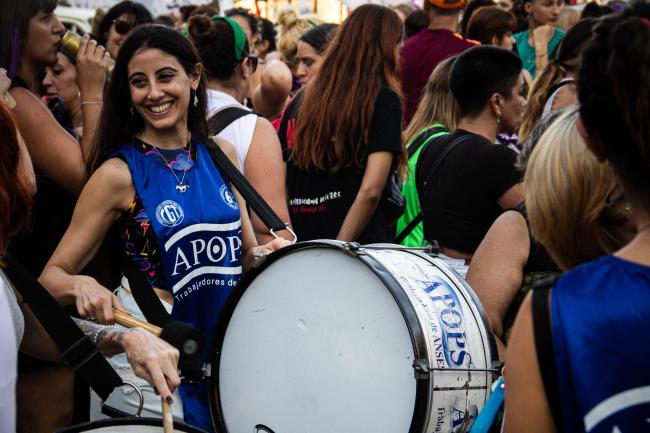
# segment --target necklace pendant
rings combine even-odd
[[[176,185],[178,186],[174,187],[182,193],[186,192],[189,187],[189,185]]]

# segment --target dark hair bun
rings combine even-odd
[[[215,38],[217,31],[216,26],[213,25],[214,23],[211,18],[206,15],[196,15],[191,17],[188,24],[188,28],[189,34],[192,40],[199,44],[202,44],[210,41]]]

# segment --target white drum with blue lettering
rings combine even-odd
[[[210,388],[215,428],[228,433],[270,432],[279,433],[397,433],[466,432],[489,396],[496,356],[494,340],[480,305],[469,286],[443,262],[417,251],[374,247],[365,248],[333,241],[316,241],[296,244],[271,255],[263,267],[246,276],[231,298],[216,332]]]

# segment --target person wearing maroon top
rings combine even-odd
[[[424,9],[431,19],[428,28],[405,40],[401,55],[400,66],[402,87],[404,99],[404,124],[408,124],[417,108],[423,88],[436,65],[446,58],[464,51],[478,43],[463,39],[460,35],[456,33],[460,15],[465,5],[465,0],[425,0]]]

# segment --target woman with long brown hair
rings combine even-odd
[[[405,154],[401,136],[401,107],[398,76],[398,48],[403,36],[403,27],[396,13],[389,8],[377,5],[364,5],[354,10],[341,27],[326,53],[319,73],[308,86],[298,115],[296,135],[287,170],[287,179],[289,206],[293,225],[299,239],[333,238],[364,243],[386,241],[391,240],[390,223],[379,203],[392,168],[405,164]]]

